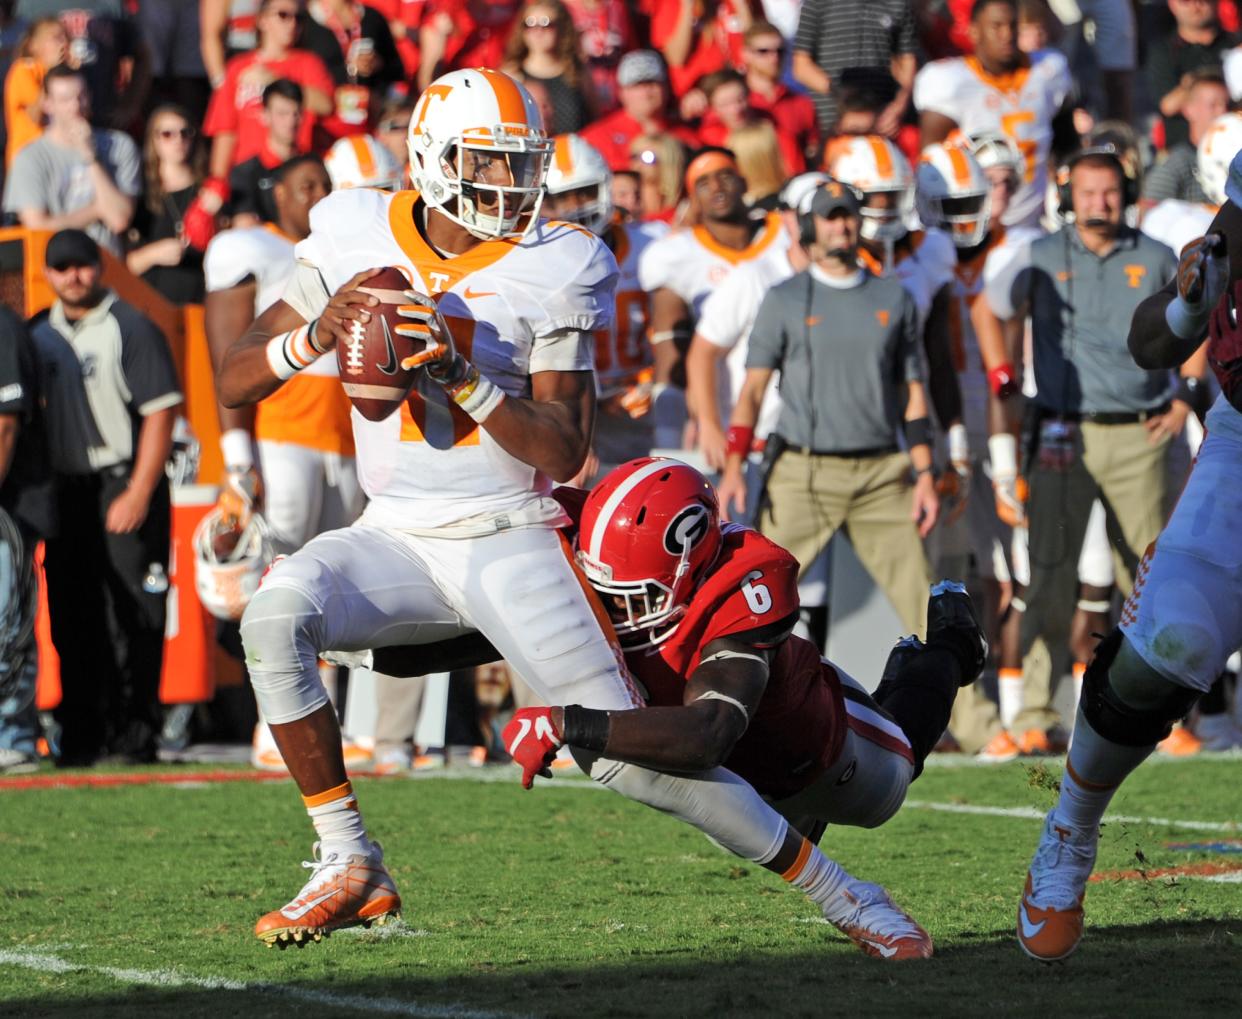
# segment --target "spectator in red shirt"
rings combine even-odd
[[[793,92],[780,80],[787,47],[786,42],[776,27],[765,21],[755,21],[745,34],[742,55],[746,84],[749,89],[750,106],[771,115],[780,135],[791,138],[804,159],[813,159],[819,147],[819,132],[815,107],[807,96]],[[790,174],[803,172],[790,167]]]
[[[750,94],[744,77],[738,72],[728,69],[706,76],[699,85],[708,100],[708,108],[698,131],[700,141],[707,146],[725,147],[731,132],[761,120],[771,122],[775,119],[770,114],[755,109],[750,102]],[[805,171],[805,158],[792,135],[779,131],[777,138],[786,178]]]
[[[619,106],[617,68],[624,54],[637,47],[638,43],[631,12],[625,0],[565,0],[579,34],[581,51],[586,61],[597,109],[602,112],[610,112]]]
[[[272,190],[274,186],[273,172],[291,158],[306,151],[297,146],[304,118],[304,95],[300,86],[286,79],[278,79],[264,89],[262,120],[266,131],[262,146],[256,155],[234,166],[229,175],[230,201],[233,228],[253,227],[263,221],[276,222],[276,211]]]
[[[673,92],[678,98],[688,93],[703,76],[728,67],[740,67],[742,63],[742,39],[752,20],[752,13],[747,0],[658,0],[654,10],[651,26],[652,44],[662,52],[669,65]]]
[[[517,17],[521,0],[430,0],[420,35],[421,58],[418,75],[418,87],[420,92],[438,76],[449,71],[465,67],[500,68],[504,58],[504,47]]]
[[[386,20],[379,12],[355,0],[310,0],[301,38],[301,46],[320,57],[335,81],[334,112],[322,125],[333,138],[367,132],[389,88],[403,79],[403,67]]]
[[[556,135],[579,132],[590,120],[592,104],[576,28],[566,7],[558,0],[527,0],[508,40],[502,70],[528,83],[533,80],[541,83],[547,91],[553,110],[552,121],[544,125],[548,133]]]
[[[668,99],[667,77],[663,61],[655,51],[637,50],[625,55],[618,68],[621,108],[583,129],[582,136],[602,154],[612,170],[630,169],[630,143],[640,134],[657,135],[670,133],[688,145],[698,145],[694,132],[670,119],[667,113]]]
[[[224,82],[213,96],[204,124],[204,133],[213,139],[210,167],[212,177],[227,178],[230,168],[260,153],[266,131],[263,118],[262,96],[267,85],[279,78],[289,79],[303,87],[306,113],[298,140],[300,150],[309,151],[316,118],[330,115],[333,110],[334,81],[322,60],[313,54],[295,47],[299,26],[300,5],[295,0],[263,0],[257,21],[260,42],[256,50],[233,58],[227,64]]]

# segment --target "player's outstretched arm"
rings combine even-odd
[[[335,347],[338,340],[345,336],[352,319],[369,320],[369,308],[379,305],[378,299],[355,289],[363,282],[382,270],[374,268],[356,274],[332,296],[318,318],[310,322],[283,300],[279,300],[261,314],[227,351],[220,362],[217,377],[217,397],[225,407],[234,408],[255,403],[270,395],[295,374]]]
[[[561,745],[601,753],[607,758],[667,772],[694,773],[712,769],[724,763],[747,728],[766,687],[771,650],[759,649],[734,639],[722,638],[707,644],[700,665],[687,683],[683,706],[607,712],[577,705],[525,709],[516,713],[501,735],[507,750],[523,770],[523,785],[529,789],[535,776],[543,772]]]

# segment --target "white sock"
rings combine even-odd
[[[845,916],[853,907],[853,903],[846,903],[839,893],[849,878],[849,874],[835,862],[824,855],[821,850],[804,837],[799,853],[793,865],[782,874],[783,879],[804,891],[810,899],[820,905],[828,919]]]
[[[1074,742],[1067,757],[1056,813],[1057,818],[1070,827],[1093,832],[1098,826],[1117,789],[1126,776],[1151,754],[1155,747],[1129,747],[1111,742],[1097,733],[1079,710],[1076,717]]]
[[[325,858],[334,851],[345,855],[356,853],[370,854],[371,848],[351,784],[347,782],[324,792],[303,799],[321,843],[321,858]]]
[[[998,671],[998,687],[999,709],[1001,724],[1007,730],[1011,730],[1014,721],[1022,709],[1024,684],[1022,668],[1001,667]]]

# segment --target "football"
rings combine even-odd
[[[399,316],[398,306],[410,303],[404,293],[411,285],[405,273],[395,267],[387,267],[361,285],[358,290],[378,298],[380,304],[372,309],[372,317],[368,323],[353,321],[349,337],[336,345],[339,375],[346,394],[355,408],[370,421],[382,421],[398,408],[407,397],[415,384],[419,369],[402,369],[401,362],[406,358],[423,350],[426,345],[422,340],[400,335],[395,327],[409,321]]]

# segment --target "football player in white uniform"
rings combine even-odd
[[[686,192],[700,215],[699,225],[675,231],[648,247],[639,262],[639,283],[651,297],[651,333],[654,361],[656,447],[680,449],[686,416],[682,362],[704,302],[732,268],[752,260],[770,260],[779,264],[790,239],[775,211],[756,219],[744,201],[746,183],[732,153],[723,148],[702,149],[688,165],[685,175]]]
[[[275,553],[288,554],[303,546],[313,535],[351,523],[362,510],[365,499],[356,475],[350,406],[339,383],[335,356],[319,358],[285,386],[253,407],[234,409],[220,407],[225,478],[218,507],[220,531],[232,530],[238,540],[250,529],[250,513],[261,508],[266,522],[264,537]],[[206,283],[205,326],[217,373],[227,351],[256,317],[279,300],[293,274],[295,245],[310,233],[310,209],[331,190],[328,172],[316,157],[300,155],[274,171],[276,222],[222,232],[213,239],[203,259]],[[266,725],[259,721],[252,749],[252,764],[264,770],[283,771],[286,767]],[[248,555],[233,561],[233,552],[255,545],[252,537],[235,541],[226,570],[249,577],[264,557]],[[240,618],[250,586],[237,589],[228,610],[232,619]],[[362,764],[370,754],[347,740],[347,764]]]
[[[1227,199],[1206,234],[1182,250],[1176,279],[1138,305],[1130,325],[1129,348],[1139,366],[1152,370],[1177,366],[1208,338],[1208,359],[1223,390],[1207,416],[1207,436],[1170,520],[1141,563],[1119,627],[1100,643],[1086,673],[1076,726],[1056,806],[1049,812],[1019,903],[1017,933],[1022,950],[1041,962],[1064,958],[1075,950],[1083,934],[1083,899],[1095,860],[1101,818],[1121,782],[1147,757],[1219,675],[1231,653],[1242,644],[1242,543],[1237,540],[1242,520],[1242,358],[1242,332],[1237,315],[1242,299],[1242,156],[1235,155],[1226,186]]]
[[[609,327],[596,332],[595,367],[599,405],[593,448],[596,461],[592,474],[601,475],[619,464],[649,453],[653,440],[651,397],[653,370],[648,332],[650,320],[650,297],[639,284],[638,263],[648,246],[669,232],[665,223],[627,222],[614,213],[611,194],[612,174],[601,154],[577,134],[557,136],[547,179],[544,212],[550,217],[580,224],[599,236],[615,255],[619,269],[615,316]]]
[[[1065,154],[1078,147],[1068,98],[1074,85],[1064,56],[1057,50],[1041,50],[1026,56],[1017,47],[1017,5],[1015,0],[976,0],[971,13],[970,35],[975,48],[972,56],[941,59],[925,65],[914,78],[913,103],[919,111],[923,146],[944,140],[957,127],[970,136],[982,131],[1001,131],[1013,141],[1024,160],[1023,180],[1002,220],[1006,226],[1037,226],[1044,212],[1051,153]]]
[[[624,711],[642,705],[602,611],[589,599],[556,527],[567,520],[550,487],[577,474],[588,452],[595,405],[593,334],[613,317],[617,262],[600,239],[577,225],[539,220],[546,166],[553,154],[531,95],[506,74],[480,69],[454,71],[435,81],[420,96],[409,130],[412,176],[418,190],[390,194],[368,189],[338,191],[314,208],[310,236],[297,245],[298,268],[281,301],[263,313],[224,358],[219,389],[226,406],[260,401],[368,319],[377,299],[357,289],[383,265],[399,266],[412,280],[400,329],[428,339],[427,348],[405,363],[421,370],[416,392],[384,421],[353,415],[360,478],[371,502],[355,526],[318,536],[270,571],[242,617],[242,635],[254,689],[319,835],[309,881],[291,902],[259,919],[255,934],[270,945],[319,938],[335,929],[384,920],[400,908],[400,898],[377,845],[369,839],[341,758],[339,728],[314,664],[323,650],[365,652],[380,645],[429,645],[477,628],[544,701]],[[745,783],[723,768],[686,776],[665,775],[587,754],[576,759],[601,784],[691,823],[739,855],[782,873],[804,875],[803,856],[824,859]],[[707,530],[687,517],[666,538],[687,555]],[[814,899],[823,882],[791,878]]]

